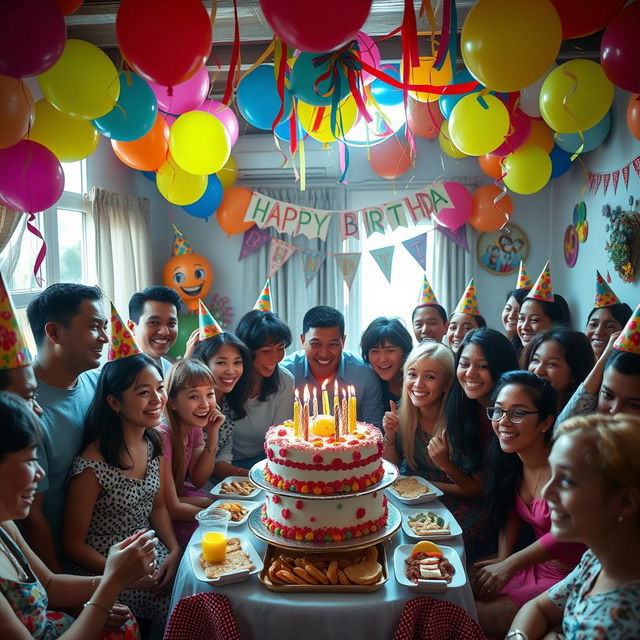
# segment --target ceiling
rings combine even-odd
[[[119,2],[106,2],[99,0],[85,0],[77,12],[66,18],[68,37],[81,39],[94,44],[104,50],[118,65],[121,61],[121,56],[117,47],[115,24]],[[214,98],[222,95],[231,56],[234,34],[234,13],[232,0],[218,0],[212,53],[206,66],[213,72],[219,69],[219,73],[212,73]],[[240,32],[242,68],[247,69],[257,60],[273,37],[273,33],[263,17],[258,0],[237,0]],[[374,38],[388,34],[401,24],[404,10],[404,0],[373,0],[371,12],[362,30]],[[586,38],[563,42],[558,60],[562,61],[576,57],[598,58],[601,33]],[[383,61],[398,61],[401,56],[400,36],[377,41]],[[467,15],[475,3],[475,0],[457,0],[459,33]],[[442,14],[440,3],[433,3],[436,13],[436,20],[439,27]],[[429,30],[427,19],[418,19],[418,31]],[[204,0],[204,5],[210,12],[211,0]],[[417,12],[421,4],[420,0],[413,0]]]

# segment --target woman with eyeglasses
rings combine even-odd
[[[556,393],[550,383],[529,371],[512,371],[501,377],[492,395],[493,405],[486,409],[495,436],[488,445],[485,496],[492,524],[499,532],[498,553],[495,558],[474,563],[478,571],[472,584],[480,623],[487,636],[503,637],[521,606],[566,576],[579,561],[585,548],[582,544],[558,542],[550,533],[551,523],[550,510],[541,493],[551,474],[548,460],[551,436],[556,410]],[[523,522],[533,529],[536,540],[521,550],[513,552]]]

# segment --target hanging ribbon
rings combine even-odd
[[[569,62],[561,66],[563,75],[564,75],[573,81],[572,89],[562,98],[562,107],[565,112],[574,122],[581,142],[579,147],[571,157],[572,162],[581,154],[584,148],[585,144],[584,136],[577,120],[572,112],[567,105],[567,100],[577,89],[578,81],[576,75],[569,71],[568,68],[572,61]],[[557,133],[553,135],[556,137]]]
[[[456,38],[456,33],[455,36],[452,28],[452,4],[455,11],[455,2],[452,3],[451,0],[444,0],[443,9],[443,17],[441,37],[439,43],[437,54],[432,68],[436,70],[441,70],[443,65],[452,40]],[[452,65],[455,66],[455,57],[451,57]]]
[[[39,274],[41,267],[46,255],[46,243],[41,233],[35,225],[36,217],[34,213],[29,213],[27,219],[26,226],[29,232],[42,241],[42,245],[35,260],[33,272],[38,286],[42,287],[44,282]]]
[[[241,68],[240,53],[240,39],[237,6],[237,0],[233,0],[234,14],[234,41],[229,71],[228,73],[226,86],[222,102],[227,106],[229,106],[234,90],[237,86]]]

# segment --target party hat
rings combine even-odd
[[[541,273],[527,296],[527,298],[533,299],[546,302],[554,302],[554,297],[552,287],[549,264],[548,260]]]
[[[477,300],[476,288],[472,277],[456,308],[454,313],[462,313],[474,316],[481,316]]]
[[[133,335],[122,320],[113,303],[111,303],[111,332],[110,345],[108,355],[108,360],[111,361],[140,354],[141,350],[138,345]]]
[[[0,370],[5,370],[25,367],[32,363],[32,358],[25,339],[20,327],[8,290],[0,272]]]
[[[425,273],[423,280],[422,290],[418,301],[418,305],[439,305],[438,301],[431,287]]]
[[[597,276],[595,302],[594,307],[598,308],[611,306],[616,304],[620,304],[620,301],[609,285],[607,283],[597,269],[596,271]]]
[[[174,234],[172,249],[173,256],[177,256],[194,253],[190,244],[183,235],[181,231],[177,229],[174,224],[173,228]]]
[[[202,341],[216,336],[224,332],[211,313],[206,307],[200,299],[199,302],[199,340]]]
[[[635,354],[640,356],[640,304],[626,323],[626,324],[613,346],[614,349]]]
[[[270,312],[272,309],[270,287],[270,278],[268,278],[252,310],[257,310],[265,312]]]
[[[533,285],[529,277],[525,266],[522,260],[520,262],[519,273],[517,282],[516,289],[531,289]]]

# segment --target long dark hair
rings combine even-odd
[[[234,333],[224,332],[214,337],[210,338],[198,343],[193,353],[193,357],[202,361],[208,366],[210,360],[223,345],[228,345],[237,349],[241,356],[243,364],[243,373],[240,377],[232,390],[226,394],[224,398],[234,414],[234,419],[240,419],[246,416],[246,410],[244,406],[250,391],[249,381],[252,368],[252,359],[248,348]]]
[[[544,301],[528,296],[525,299],[522,304],[527,300],[532,300],[540,305],[544,313],[552,322],[552,324],[562,324],[571,327],[572,323],[570,310],[567,302],[561,295],[554,293],[554,301],[552,302]]]
[[[236,329],[236,335],[249,349],[252,362],[257,350],[265,346],[283,344],[285,348],[289,347],[292,341],[291,329],[273,312],[265,312],[255,309],[245,314],[240,320]],[[265,401],[269,396],[278,390],[280,379],[279,367],[277,366],[271,376],[263,377],[258,397],[258,401]]]
[[[481,407],[477,400],[471,399],[467,396],[456,377],[448,397],[445,412],[448,438],[453,450],[459,452],[477,469],[481,466],[484,451],[478,419],[478,412]],[[455,367],[456,373],[464,348],[470,344],[476,345],[483,351],[494,384],[504,372],[518,369],[517,357],[508,339],[502,333],[486,327],[473,330],[466,334],[455,356]]]
[[[624,327],[632,314],[632,309],[627,303],[619,303],[603,307],[594,307],[590,312],[587,319],[587,324],[593,314],[601,309],[606,309],[614,318],[614,319]]]
[[[0,462],[9,454],[37,445],[40,441],[40,429],[39,420],[28,403],[19,396],[11,392],[0,392],[0,414],[2,418],[2,424],[0,442]]]
[[[128,451],[123,438],[121,419],[107,401],[107,397],[112,396],[121,402],[124,392],[134,384],[138,375],[146,368],[155,368],[162,380],[162,372],[155,360],[144,353],[108,362],[102,368],[94,398],[85,417],[83,449],[97,439],[99,451],[108,465],[122,469],[129,469],[122,461],[123,454]],[[160,436],[155,429],[145,429],[144,437],[152,446],[152,458],[162,455],[162,444]]]
[[[504,452],[500,446],[498,439],[494,434],[487,448],[485,459],[485,499],[492,523],[500,530],[506,525],[509,514],[515,502],[515,492],[523,480],[523,463],[518,455]],[[539,420],[543,420],[550,416],[556,417],[556,393],[549,382],[527,371],[511,371],[502,375],[492,393],[492,400],[495,402],[501,390],[508,385],[517,385],[527,393],[539,414]],[[544,441],[548,444],[551,440],[553,429],[549,428],[544,434]]]
[[[505,305],[512,296],[517,301],[520,306],[531,290],[530,288],[517,288],[519,289],[510,290],[505,297]],[[517,356],[520,356],[523,346],[521,341],[516,331],[510,340]]]
[[[605,370],[611,367],[623,375],[640,375],[640,355],[634,353],[614,350],[605,363]]]

